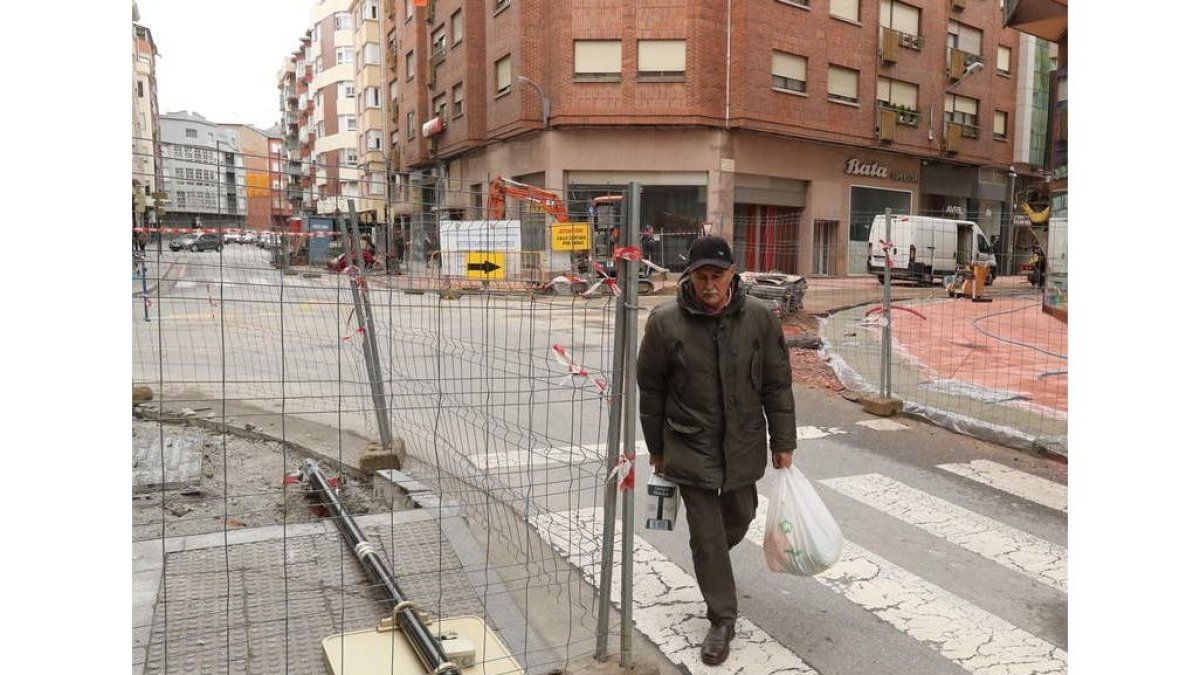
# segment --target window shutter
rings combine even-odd
[[[978,56],[981,55],[982,34],[979,30],[960,24],[958,35],[959,40],[958,47],[961,50]]]
[[[830,0],[830,14],[836,16],[854,21],[858,21],[859,17],[859,0]]]
[[[853,99],[857,99],[858,94],[857,89],[858,79],[858,75],[857,71],[835,66],[830,66],[829,71],[829,80],[828,89],[830,94]]]
[[[1000,46],[998,49],[997,62],[997,70],[1004,72],[1010,71],[1011,63],[1011,48],[1004,46]]]
[[[891,80],[891,96],[890,101],[893,105],[904,106],[913,109],[917,109],[917,95],[918,89],[916,85],[901,81]]]
[[[896,30],[914,36],[920,35],[919,25],[920,21],[920,12],[917,8],[898,2],[892,2],[892,23],[891,27]]]
[[[621,74],[621,42],[617,40],[581,40],[575,42],[575,73],[588,73]]]
[[[506,89],[511,86],[511,57],[507,56],[496,62],[496,86],[498,92]]]
[[[685,72],[686,54],[686,40],[643,40],[638,42],[638,70],[652,72]]]
[[[807,58],[773,50],[772,56],[772,69],[771,74],[801,81],[806,81]]]

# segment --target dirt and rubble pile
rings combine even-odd
[[[285,484],[285,476],[296,472],[304,458],[295,452],[288,452],[277,442],[254,440],[176,424],[141,421],[134,419],[133,434],[169,442],[176,437],[200,437],[193,450],[201,454],[200,477],[190,484],[135,490],[133,494],[133,541],[218,532],[229,529],[312,522],[320,517],[313,509],[313,501],[306,498],[303,483]],[[341,496],[352,514],[381,513],[388,509],[376,500],[369,480],[359,476],[341,473],[330,462],[318,461],[327,474],[342,480]]]

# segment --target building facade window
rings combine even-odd
[[[408,51],[405,56],[405,64],[406,80],[412,80],[414,77],[414,51]]]
[[[383,147],[383,135],[381,130],[368,130],[366,135],[367,151],[382,151]]]
[[[453,86],[452,91],[452,116],[456,118],[461,116],[463,113],[463,84],[460,83]]]
[[[352,26],[350,13],[346,12],[337,12],[334,14],[335,24],[335,30],[339,30],[350,29]]]
[[[639,40],[638,45],[638,78],[648,80],[675,80],[682,79],[685,75],[686,61],[686,40]]]
[[[772,88],[784,91],[802,93],[806,91],[807,68],[807,58],[805,57],[780,51],[773,51],[771,72]]]
[[[446,117],[446,94],[440,94],[432,99],[432,111],[434,116],[438,116],[443,118],[443,121]]]
[[[337,47],[335,50],[335,63],[338,65],[346,64],[354,62],[354,51],[352,47]]]
[[[407,138],[411,140],[415,137],[415,112],[409,111],[406,116],[406,126]]]
[[[463,17],[463,13],[461,9],[454,12],[451,16],[451,39],[452,45],[456,45],[462,42],[464,36]]]
[[[879,76],[877,83],[877,101],[894,108],[907,109],[917,111],[918,87],[914,84]]]
[[[1012,52],[1011,48],[1002,45],[998,47],[996,65],[997,72],[1003,75],[1009,75],[1011,71],[1011,58]]]
[[[367,108],[381,108],[381,99],[379,87],[367,87],[364,91],[365,104]]]
[[[343,98],[352,99],[355,97],[355,84],[351,81],[342,81],[338,83]]]
[[[404,15],[406,19],[411,19],[413,16],[413,5],[412,0],[404,0]]]
[[[338,133],[352,132],[357,130],[357,118],[353,115],[338,115]]]
[[[916,37],[920,36],[920,20],[921,10],[910,5],[894,0],[880,0],[880,26],[891,29],[910,36]]]
[[[858,71],[852,69],[831,65],[829,68],[828,95],[829,100],[849,103],[858,103]]]
[[[952,94],[946,94],[944,101],[944,118],[946,122],[952,122],[968,126],[973,129],[978,129],[978,99]]]
[[[947,46],[980,57],[982,53],[982,31],[950,19],[947,29]]]
[[[1008,113],[1004,111],[994,111],[993,132],[994,138],[999,139],[1007,139]]]
[[[859,19],[859,0],[830,0],[830,16],[858,23]]]
[[[365,44],[363,50],[364,64],[369,65],[379,65],[381,61],[381,54],[379,42],[370,42]]]
[[[378,20],[378,0],[363,0],[361,7],[361,16],[363,20]]]
[[[619,81],[621,73],[621,40],[575,40],[574,45],[574,76],[576,80],[603,81]]]
[[[495,90],[498,95],[506,93],[511,89],[512,76],[511,69],[511,57],[507,55],[495,61],[494,68],[494,73],[496,86]]]
[[[185,131],[185,138],[198,138],[198,133],[196,129],[186,128]]]
[[[358,159],[358,150],[355,148],[343,148],[340,152],[340,165],[345,166],[352,167],[357,165]]]

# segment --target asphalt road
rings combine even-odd
[[[638,631],[679,668],[710,672],[819,672],[823,674],[1065,673],[1067,640],[1065,467],[907,419],[879,420],[827,392],[795,388],[802,439],[795,459],[839,521],[847,541],[840,564],[814,578],[789,577],[765,569],[760,523],[733,553],[743,618],[729,663],[716,671],[697,664],[704,627],[683,523],[674,533],[636,529],[634,614]],[[487,524],[531,555],[530,532],[595,583],[607,406],[600,390],[610,385],[612,300],[540,299],[467,295],[455,300],[371,286],[386,391],[393,426],[426,476],[463,503],[483,503],[483,491],[505,504],[508,515]],[[168,397],[181,390],[241,402],[374,437],[374,419],[347,279],[330,276],[287,276],[270,268],[265,250],[228,245],[223,253],[178,253],[179,281],[163,285],[152,301],[152,322],[143,322],[140,300],[132,304],[134,381],[156,385]],[[760,483],[760,511],[765,512],[774,476]],[[648,471],[644,456],[637,457],[639,487]],[[564,347],[560,362],[551,348]]]

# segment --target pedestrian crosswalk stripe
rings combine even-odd
[[[1067,589],[1067,554],[1064,548],[879,474],[867,474],[818,481],[843,494],[947,541],[1065,593]]]
[[[856,422],[857,425],[880,431],[887,431],[904,430],[910,428],[906,425],[886,418],[872,419]]]
[[[572,464],[603,462],[607,456],[607,444],[580,445],[505,451],[478,455],[469,455],[468,459],[478,468],[485,470],[519,468],[549,464]],[[635,441],[635,455],[645,455],[648,451],[643,441]]]
[[[695,579],[636,533],[633,537],[634,546],[633,619],[635,627],[652,641],[669,660],[693,673],[716,672],[700,661],[699,649],[708,627],[705,604]],[[530,520],[542,538],[553,546],[557,552],[581,570],[589,583],[595,587],[599,585],[603,520],[603,509],[591,508],[562,513],[548,513],[531,516]],[[737,636],[729,655],[720,672],[741,673],[794,673],[798,675],[817,675],[808,664],[748,619],[740,618],[737,625]],[[613,573],[611,592],[614,605],[620,602],[620,569]],[[614,560],[621,560],[621,537],[617,536]],[[619,534],[621,524],[618,519],[617,530]]]
[[[485,470],[512,468],[523,468],[548,464],[577,464],[604,461],[607,455],[607,443],[534,448],[527,450],[513,450],[479,454],[466,456],[477,468]],[[797,439],[802,440],[812,440],[831,435],[848,433],[835,427],[824,428],[813,426],[797,427]],[[636,455],[640,456],[649,454],[645,441],[637,440],[635,444]]]
[[[938,468],[953,473],[1024,499],[1066,513],[1068,504],[1067,486],[1048,480],[987,460],[976,460],[966,463],[940,464]]]
[[[847,540],[844,545],[841,560],[830,569],[814,577],[817,581],[919,641],[930,646],[969,672],[979,675],[1048,675],[1066,672],[1067,652],[1005,621]],[[769,499],[760,496],[756,517],[746,538],[761,547]]]

